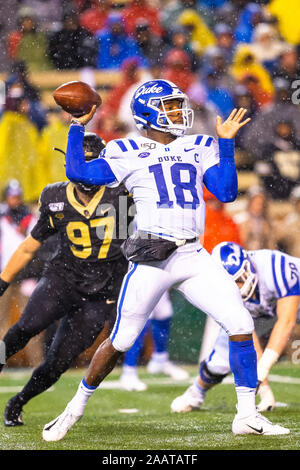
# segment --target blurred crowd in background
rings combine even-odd
[[[294,256],[300,257],[300,64],[300,0],[261,0],[253,2],[242,0],[8,0],[0,4],[0,72],[5,82],[5,98],[0,111],[0,186],[3,202],[0,208],[0,240],[1,270],[7,255],[4,232],[11,223],[22,240],[30,230],[40,192],[46,184],[65,179],[63,154],[53,148],[65,150],[70,116],[62,110],[44,103],[38,86],[32,83],[31,74],[42,72],[65,72],[77,70],[90,73],[114,71],[119,74],[117,84],[110,87],[89,129],[97,133],[107,141],[137,132],[129,111],[131,96],[141,82],[154,78],[163,78],[175,82],[188,96],[195,113],[194,126],[188,133],[215,135],[216,115],[225,119],[234,107],[247,107],[251,122],[240,131],[236,139],[236,159],[239,175],[249,172],[255,175],[255,185],[247,184],[240,194],[244,204],[234,203],[226,206],[215,199],[208,191],[204,195],[207,203],[205,245],[209,252],[219,242],[225,240],[235,241],[248,249],[279,248]],[[31,286],[27,283],[21,292],[28,296]],[[272,210],[277,204],[286,204],[281,211]]]

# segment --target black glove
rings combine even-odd
[[[0,296],[2,296],[8,287],[9,285],[9,283],[5,281],[0,278]]]

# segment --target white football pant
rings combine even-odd
[[[162,296],[154,308],[150,316],[150,319],[161,320],[165,320],[172,317],[173,315],[173,308],[169,293],[167,290]]]
[[[198,241],[179,247],[166,261],[143,263],[129,263],[128,273],[124,277],[118,300],[118,312],[116,321],[110,337],[113,345],[116,350],[123,352],[130,349],[144,327],[151,313],[162,296],[168,289],[173,288],[178,289],[188,301],[198,309],[209,315],[225,330],[228,335],[251,334],[254,328],[252,317],[243,304],[239,290],[234,281],[226,271],[214,261]]]

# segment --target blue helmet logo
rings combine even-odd
[[[192,127],[193,121],[193,111],[188,106],[188,97],[173,83],[166,80],[153,80],[143,83],[135,92],[131,102],[131,109],[138,128],[140,129],[149,127],[164,132],[168,132],[178,136],[183,136],[187,129]],[[170,112],[180,111],[182,118],[182,123],[173,123],[169,115],[170,111],[165,110],[165,102],[169,100],[175,100],[179,101],[181,107],[177,110],[173,110]]]
[[[246,250],[245,250],[238,244],[231,242],[222,242],[215,246],[212,252],[212,257],[227,270],[227,271],[239,285],[239,286],[243,300],[246,301],[252,296],[257,285],[258,279],[255,269]]]

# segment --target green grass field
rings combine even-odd
[[[148,383],[148,390],[144,392],[126,392],[114,388],[121,369],[116,369],[104,383],[106,388],[97,391],[88,403],[84,417],[68,434],[65,439],[57,443],[47,443],[42,440],[41,434],[43,425],[57,416],[74,394],[84,371],[73,370],[64,375],[54,389],[35,398],[25,407],[23,417],[26,426],[15,428],[6,428],[1,417],[0,428],[0,450],[138,450],[278,450],[295,450],[300,448],[300,367],[292,366],[288,363],[280,363],[272,369],[272,387],[277,401],[287,403],[286,407],[281,406],[272,412],[264,414],[272,420],[290,428],[292,434],[280,437],[256,436],[234,436],[231,431],[231,425],[235,410],[236,399],[233,383],[227,383],[217,386],[207,396],[207,400],[201,411],[187,414],[174,414],[170,412],[170,402],[187,388],[188,382],[175,384],[169,379],[160,375],[154,377],[148,375],[142,367],[139,376]],[[29,371],[14,372],[6,369],[0,379],[0,411],[2,416],[6,402],[29,377]],[[191,381],[198,368],[189,366]],[[119,410],[137,409],[136,413],[124,413]]]

